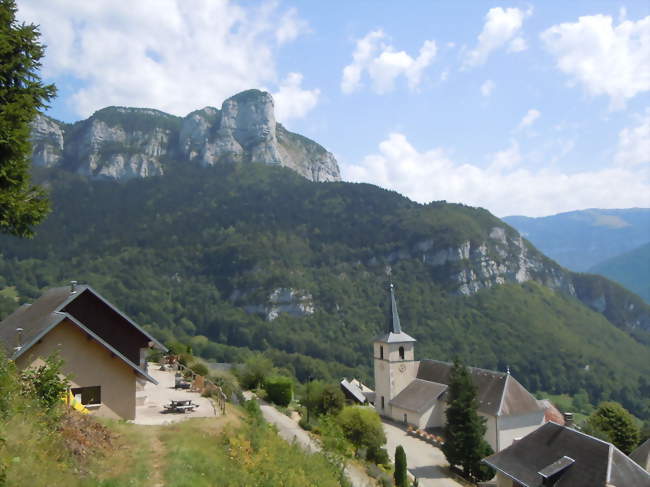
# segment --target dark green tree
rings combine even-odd
[[[466,476],[481,480],[486,480],[492,477],[493,473],[482,466],[481,459],[493,452],[483,437],[486,431],[485,419],[477,415],[478,404],[476,387],[473,383],[469,372],[465,366],[456,358],[450,376],[450,381],[448,391],[448,407],[446,411],[447,420],[444,432],[445,442],[441,448],[451,466],[460,466]]]
[[[612,443],[624,453],[629,454],[638,445],[640,437],[640,428],[637,426],[635,418],[624,408],[619,403],[613,402],[603,402],[598,407],[586,421],[583,430],[586,433],[595,436]]]
[[[0,231],[23,237],[33,235],[33,226],[41,222],[48,211],[48,202],[43,189],[31,185],[29,172],[31,149],[30,140],[30,125],[40,109],[46,107],[47,102],[54,97],[56,91],[54,85],[44,85],[38,74],[45,48],[39,41],[40,34],[36,25],[20,23],[16,20],[17,7],[14,0],[0,0]]]
[[[408,487],[407,470],[407,461],[405,452],[402,446],[398,445],[395,451],[395,462],[394,479],[396,487]]]

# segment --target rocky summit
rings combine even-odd
[[[287,167],[311,181],[337,181],[341,180],[338,164],[333,155],[314,141],[289,131],[275,120],[273,98],[269,93],[258,90],[246,90],[224,101],[221,108],[207,107],[193,112],[182,118],[152,109],[143,108],[109,107],[99,110],[87,119],[71,124],[66,124],[43,115],[37,117],[32,125],[33,165],[43,167],[58,167],[96,179],[126,179],[164,174],[167,167],[175,163],[191,163],[208,166],[223,162],[257,163]]]

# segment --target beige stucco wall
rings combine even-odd
[[[446,416],[445,412],[447,405],[444,401],[436,401],[433,406],[426,414],[427,422],[426,427],[443,427],[446,422]]]
[[[497,472],[496,477],[496,483],[497,487],[513,487],[513,483],[512,479],[500,472]]]
[[[412,342],[406,343],[389,344],[384,342],[373,342],[375,390],[376,395],[375,402],[375,409],[381,415],[395,419],[395,416],[390,405],[390,400],[405,388],[416,376],[419,364],[419,362],[414,361],[414,347]],[[404,347],[404,361],[399,358],[399,350],[400,346]],[[385,406],[382,410],[381,403],[381,397],[384,397]],[[383,359],[381,359],[380,347],[384,347]],[[403,420],[403,416],[399,420]]]
[[[511,445],[515,439],[524,437],[534,431],[543,424],[544,418],[544,411],[541,411],[525,415],[511,416],[504,416],[499,418],[499,449],[502,450]]]
[[[99,416],[123,419],[134,419],[135,413],[136,376],[132,368],[117,357],[111,357],[111,353],[103,346],[91,339],[80,329],[66,319],[44,336],[42,340],[18,358],[15,362],[19,368],[37,367],[43,363],[43,359],[57,351],[64,361],[63,370],[71,378],[71,387],[80,387],[101,386],[101,405],[98,409],[92,408],[92,412]]]
[[[479,416],[480,416],[486,419],[486,425],[487,429],[484,437],[489,444],[496,453],[498,451],[497,446],[497,438],[496,434],[497,422],[497,417],[480,413],[479,412]]]

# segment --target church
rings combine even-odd
[[[443,427],[445,423],[446,396],[452,364],[435,360],[415,360],[415,346],[416,340],[402,330],[398,313],[393,285],[390,285],[390,314],[388,332],[374,339],[373,346],[375,388],[375,408],[381,416],[421,429]],[[486,440],[497,453],[512,444],[514,440],[526,436],[544,423],[545,410],[535,399],[509,372],[505,373],[469,367],[469,371],[478,393],[478,413],[486,419]]]

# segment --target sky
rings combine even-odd
[[[181,116],[204,106],[220,106],[225,99],[250,87],[268,91],[274,96],[277,120],[291,130],[314,139],[336,156],[345,181],[370,183],[397,191],[420,203],[442,200],[486,208],[498,216],[516,215],[541,216],[588,208],[650,207],[650,2],[644,0],[623,2],[591,0],[529,2],[334,0],[323,1],[131,0],[17,0],[21,20],[39,25],[46,50],[41,76],[58,87],[58,96],[46,113],[62,121],[73,123],[108,105],[151,107]]]

